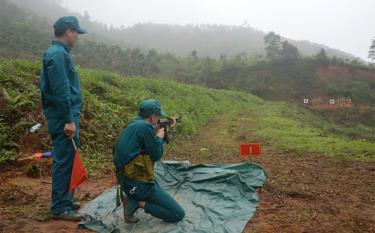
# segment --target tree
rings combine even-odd
[[[277,57],[280,53],[280,45],[281,39],[280,35],[276,34],[276,33],[272,31],[270,32],[264,36],[264,40],[266,52],[268,58],[273,59]]]
[[[356,66],[360,66],[361,64],[361,62],[356,59],[353,59],[350,63],[351,65]]]
[[[83,16],[84,20],[89,21],[90,21],[90,16],[88,12],[86,11],[85,11]]]
[[[322,47],[321,49],[317,55],[316,54],[316,59],[321,62],[324,63],[325,63],[329,60],[328,59],[326,52]]]
[[[191,57],[195,60],[199,59],[198,58],[197,55],[197,51],[196,50],[192,50],[194,51],[191,51]]]
[[[293,61],[297,60],[300,54],[299,53],[298,49],[294,46],[286,41],[282,42],[281,56],[285,59],[289,61]]]
[[[351,94],[351,98],[356,102],[362,102],[373,103],[374,99],[375,101],[375,96],[373,93],[369,84],[363,81],[354,81],[350,90]]]
[[[158,66],[158,61],[159,63],[160,58],[156,50],[154,49],[150,49],[152,50],[149,50],[146,56],[146,68],[145,66],[146,74],[149,76],[157,74],[160,70]]]
[[[372,45],[371,43],[368,57],[369,58],[374,61],[375,61],[375,37],[372,41]]]

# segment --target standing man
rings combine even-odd
[[[48,130],[51,136],[54,150],[52,169],[52,184],[51,211],[54,218],[67,220],[78,221],[83,217],[75,211],[80,208],[79,203],[73,203],[73,193],[68,192],[75,151],[72,139],[78,147],[79,117],[81,110],[82,101],[81,97],[80,84],[74,65],[71,58],[70,50],[78,42],[78,34],[84,34],[88,32],[80,27],[77,18],[73,16],[65,16],[58,19],[53,26],[56,39],[44,54],[41,74],[40,79],[40,87],[43,111],[48,123]]]

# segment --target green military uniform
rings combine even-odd
[[[52,170],[52,192],[51,209],[53,214],[57,215],[63,212],[72,210],[73,202],[73,195],[68,192],[75,151],[72,142],[66,135],[64,131],[65,124],[74,122],[76,128],[76,132],[74,138],[76,145],[78,145],[79,117],[81,110],[82,103],[79,79],[72,61],[70,52],[71,48],[66,44],[59,41],[53,41],[51,46],[46,51],[43,58],[43,64],[40,77],[40,88],[42,100],[42,106],[48,125],[48,130],[52,138],[54,152]],[[57,20],[54,27],[59,30],[66,28],[71,28],[75,30],[79,33],[86,33],[83,29],[79,27],[77,19],[71,16],[65,16]]]
[[[140,108],[140,116],[136,117],[120,135],[115,146],[113,161],[118,171],[120,185],[128,198],[134,201],[145,201],[145,212],[149,213],[153,216],[168,222],[179,222],[185,215],[184,211],[178,203],[167,193],[162,189],[154,179],[153,168],[155,162],[161,159],[163,152],[163,140],[155,135],[155,131],[153,126],[146,118],[152,115],[153,113],[162,115],[159,102],[152,99],[141,101]]]

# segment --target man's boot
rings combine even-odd
[[[127,197],[124,197],[123,202],[123,206],[124,216],[125,222],[130,223],[137,223],[139,220],[140,219],[133,215],[139,207],[138,206],[138,202],[134,200]]]
[[[73,210],[66,210],[58,214],[53,214],[53,218],[56,219],[72,221],[78,221],[82,220],[83,216],[80,214]]]

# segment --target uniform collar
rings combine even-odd
[[[142,120],[146,120],[142,117],[140,116],[136,116],[132,119],[135,121]]]
[[[69,54],[71,50],[71,47],[66,44],[61,42],[62,41],[54,40],[56,41],[52,41],[52,45],[57,45],[62,46]]]
[[[146,122],[147,123],[151,124],[148,120],[140,116],[137,116],[133,118],[134,121],[138,121],[142,120]]]

